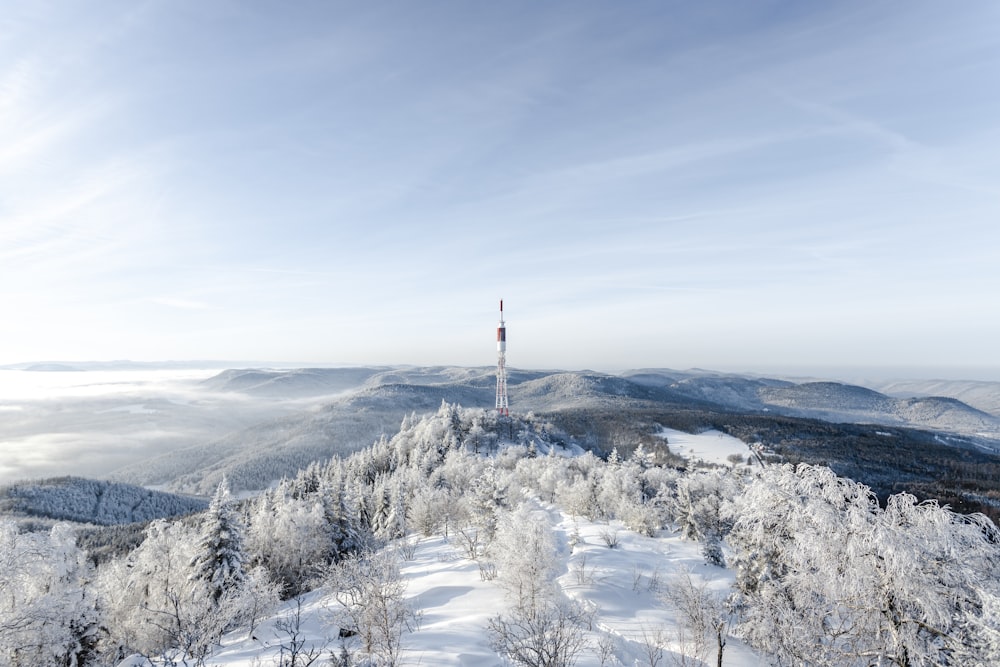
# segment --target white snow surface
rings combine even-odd
[[[712,589],[727,591],[734,578],[729,570],[704,564],[700,544],[669,533],[655,538],[641,536],[622,527],[618,522],[596,523],[569,516],[548,505],[535,510],[550,522],[557,542],[557,594],[581,602],[595,612],[593,625],[586,633],[589,646],[578,656],[577,667],[599,667],[598,642],[612,640],[616,660],[605,665],[647,665],[646,642],[661,630],[665,665],[679,662],[675,614],[656,594],[670,584],[670,579],[686,569],[696,581],[703,581]],[[402,560],[401,571],[406,581],[408,602],[422,615],[417,631],[404,635],[401,664],[441,667],[497,667],[510,664],[490,647],[486,626],[489,618],[508,610],[510,603],[498,579],[483,581],[477,563],[464,557],[458,546],[442,536],[419,538],[411,560]],[[290,600],[249,636],[246,630],[230,633],[205,664],[220,667],[257,667],[277,664],[282,639],[275,628],[275,620],[295,614],[295,602]],[[340,652],[341,640],[335,638],[338,630],[329,625],[330,607],[336,604],[330,592],[321,589],[303,596],[301,628],[310,645],[326,647],[326,651]],[[764,664],[761,658],[738,639],[730,637],[724,651],[725,667],[743,667]],[[603,536],[610,532],[617,536],[618,546],[609,549]],[[708,661],[715,663],[714,647]]]
[[[690,460],[694,459],[722,465],[730,465],[728,457],[734,454],[742,455],[745,460],[751,453],[747,444],[736,438],[716,430],[711,430],[696,434],[692,434],[667,428],[663,428],[657,435],[662,438],[666,438],[669,449],[674,453]]]

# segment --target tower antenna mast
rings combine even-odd
[[[503,301],[501,298],[500,303],[500,319],[497,331],[497,349],[498,353],[497,368],[496,399],[496,409],[499,414],[505,415],[509,415],[509,407],[507,389],[507,380],[505,355],[506,351],[506,330],[503,315]]]

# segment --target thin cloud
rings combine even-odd
[[[150,300],[154,303],[160,305],[182,310],[207,310],[212,309],[210,305],[204,302],[188,299],[169,297],[159,297]]]

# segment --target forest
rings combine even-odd
[[[886,493],[813,463],[781,461],[774,442],[764,455],[721,465],[682,464],[665,443],[651,440],[646,426],[658,417],[647,413],[636,428],[603,433],[610,450],[599,455],[580,446],[583,423],[537,415],[508,417],[443,402],[435,413],[405,418],[398,433],[353,454],[313,464],[253,498],[236,501],[222,482],[204,512],[149,522],[138,535],[112,527],[88,530],[85,541],[65,523],[37,533],[23,531],[11,521],[0,522],[0,665],[209,665],[227,632],[244,627],[249,635],[278,605],[323,588],[337,601],[330,622],[330,635],[351,638],[322,656],[301,642],[291,621],[273,665],[408,665],[404,637],[419,625],[420,611],[407,602],[400,586],[399,563],[414,536],[443,536],[489,580],[496,580],[508,593],[509,604],[483,626],[500,664],[552,666],[621,664],[592,624],[594,610],[559,594],[550,565],[553,540],[548,527],[532,518],[531,508],[544,507],[607,524],[606,547],[615,549],[615,527],[649,537],[670,533],[698,545],[705,564],[732,571],[732,586],[721,594],[680,579],[661,589],[662,603],[676,610],[688,641],[671,650],[677,664],[724,664],[728,641],[740,640],[773,665],[988,665],[1000,663],[1000,533],[988,516],[963,513],[907,493]],[[659,665],[664,655],[650,651],[646,664]],[[734,430],[754,427],[747,423],[719,425]]]
[[[0,513],[11,515],[83,523],[90,523],[107,526],[141,522],[145,523],[157,518],[186,514],[203,510],[208,506],[203,499],[156,491],[134,485],[73,477],[62,477],[13,484],[0,488]]]
[[[715,406],[696,408],[686,405],[672,405],[663,407],[632,406],[609,409],[564,409],[538,414],[573,436],[603,457],[614,447],[625,454],[641,442],[661,457],[659,461],[683,468],[685,462],[672,456],[652,434],[662,425],[693,433],[715,429],[756,445],[772,462],[805,463],[829,467],[837,474],[868,485],[883,502],[892,494],[904,491],[915,495],[922,500],[936,500],[964,513],[982,513],[995,521],[1000,520],[1000,459],[992,452],[981,449],[961,436],[905,427],[880,424],[833,423],[821,420],[771,414],[726,411]]]

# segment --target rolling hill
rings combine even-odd
[[[278,370],[270,369],[227,370],[201,382],[201,388],[209,394],[243,396],[250,400],[297,402],[303,407],[280,416],[267,418],[208,441],[187,446],[113,472],[113,479],[141,485],[161,485],[178,492],[209,494],[225,476],[235,491],[253,491],[267,486],[316,460],[351,454],[383,436],[394,436],[406,416],[434,411],[444,401],[470,407],[493,405],[495,382],[492,368],[438,367],[355,367],[351,368]],[[632,447],[644,433],[654,429],[648,414],[682,427],[698,420],[684,415],[718,415],[701,426],[714,428],[742,414],[900,427],[916,427],[964,436],[941,441],[957,447],[989,446],[994,441],[983,436],[1000,436],[1000,420],[949,397],[895,398],[861,387],[831,382],[794,383],[786,380],[725,375],[706,372],[645,369],[616,375],[592,372],[512,371],[509,380],[511,403],[519,414],[535,412],[573,433],[594,450],[605,453],[615,446]],[[647,415],[641,427],[624,423],[639,412]]]
[[[624,375],[640,384],[665,388],[687,397],[710,402],[726,409],[776,413],[781,415],[813,418],[836,423],[868,423],[922,428],[998,440],[994,447],[1000,449],[1000,418],[950,397],[928,396],[897,398],[863,387],[835,382],[810,382],[796,383],[785,380],[714,374],[682,376],[672,371],[661,372],[645,370]]]

